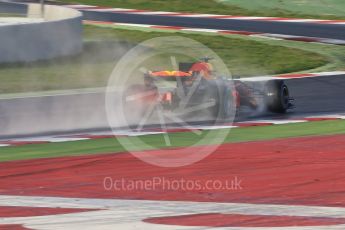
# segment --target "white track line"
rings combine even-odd
[[[184,28],[179,30],[185,31],[200,32],[214,33],[218,33],[220,31],[215,29],[210,29],[194,28]]]
[[[313,116],[309,116],[305,117],[308,119],[309,118],[327,118],[325,119],[329,118],[340,119],[345,119],[345,115],[339,115],[335,114],[337,115],[321,115]]]
[[[70,137],[63,137],[56,136],[52,137],[41,137],[27,138],[23,138],[17,139],[14,141],[23,142],[33,142],[37,141],[44,142],[50,142],[54,143],[59,142],[69,142],[76,141],[87,140],[90,138],[86,138]]]
[[[212,212],[213,213],[251,215],[281,216],[300,217],[327,218],[345,218],[345,208],[341,207],[326,207],[320,206],[261,204],[239,203],[195,202],[185,201],[161,201],[139,200],[103,199],[45,197],[29,196],[18,196],[0,195],[0,206],[62,208],[100,209],[102,210],[68,214],[22,217],[8,217],[0,219],[0,224],[19,224],[32,229],[57,230],[64,229],[68,230],[81,229],[87,230],[92,229],[97,229],[110,230],[117,229],[132,230],[141,229],[164,230],[189,230],[206,229],[206,227],[194,227],[145,223],[143,220],[150,218],[159,217],[191,215],[198,215]],[[215,228],[211,227],[207,227],[207,229],[214,230],[275,230],[279,229],[294,230],[344,230],[345,224],[340,225],[318,226],[263,227],[219,227]]]
[[[239,122],[239,124],[246,124],[257,123],[261,123],[265,124],[266,123],[276,125],[288,124],[299,123],[303,123],[308,121],[304,120],[254,120],[256,121],[251,121]]]

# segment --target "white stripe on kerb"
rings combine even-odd
[[[159,217],[191,215],[198,215],[212,212],[224,214],[282,216],[324,218],[345,218],[345,208],[341,207],[330,207],[298,205],[255,204],[245,203],[228,203],[206,202],[174,201],[127,200],[120,199],[65,198],[53,197],[19,196],[0,195],[0,206],[7,206],[35,207],[58,208],[100,209],[100,210],[68,214],[62,214],[41,216],[19,217],[8,217],[0,219],[0,225],[19,224],[31,229],[60,230],[67,230],[82,229],[87,230],[95,229],[112,230],[116,229],[133,230],[141,229],[164,230],[195,230],[199,229],[220,230],[275,230],[279,229],[294,230],[344,230],[345,224],[336,225],[308,226],[273,227],[205,227],[194,227],[145,223],[143,220],[150,218]]]

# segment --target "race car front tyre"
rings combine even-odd
[[[289,90],[287,86],[283,80],[271,80],[266,83],[265,88],[265,101],[267,108],[270,112],[277,113],[286,113],[287,109],[289,109],[290,105],[290,99]]]

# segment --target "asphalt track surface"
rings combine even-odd
[[[70,133],[79,132],[86,128],[90,131],[97,131],[106,130],[108,126],[105,105],[105,94],[102,92],[92,92],[94,93],[71,94],[52,96],[23,98],[5,99],[0,100],[0,109],[5,112],[0,113],[0,137],[5,138],[14,136],[25,128],[26,132],[22,136],[30,135],[35,133],[40,134]],[[295,99],[296,108],[283,115],[267,114],[250,117],[246,116],[242,117],[236,117],[236,121],[263,119],[272,119],[276,118],[283,119],[293,118],[311,115],[321,115],[341,113],[345,113],[345,75],[339,75],[337,76],[326,76],[313,78],[291,79],[285,80],[288,86],[291,94]],[[38,125],[27,125],[36,123],[35,122],[39,121]]]
[[[269,22],[255,21],[223,19],[195,18],[164,16],[142,15],[130,15],[122,13],[111,13],[84,11],[84,18],[88,20],[104,21],[108,21],[126,23],[149,24],[167,26],[176,26],[207,29],[229,30],[244,31],[291,35],[302,36],[326,38],[337,39],[345,39],[345,31],[344,26],[338,25],[326,25],[297,23],[277,22]]]
[[[345,25],[329,25],[310,23],[277,22],[257,21],[222,19],[198,18],[165,16],[145,15],[140,15],[124,13],[104,12],[100,12],[84,11],[82,10],[85,20],[106,21],[124,23],[146,24],[170,26],[177,26],[208,29],[231,30],[257,32],[279,34],[324,38],[345,40]],[[0,12],[6,12],[25,13],[25,6],[21,5],[6,3],[1,4]]]

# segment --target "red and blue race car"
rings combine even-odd
[[[267,111],[275,113],[284,113],[293,108],[293,98],[290,96],[288,87],[283,80],[273,80],[256,82],[254,81],[246,82],[239,80],[228,79],[215,76],[213,67],[207,58],[202,60],[192,63],[180,63],[178,71],[157,71],[145,73],[142,84],[138,84],[132,85],[126,89],[124,99],[126,110],[133,115],[133,111],[137,111],[139,117],[143,117],[148,109],[158,107],[164,111],[177,114],[183,116],[188,116],[202,113],[206,113],[213,118],[225,121],[241,111],[244,106],[251,111],[255,111],[264,106]]]

